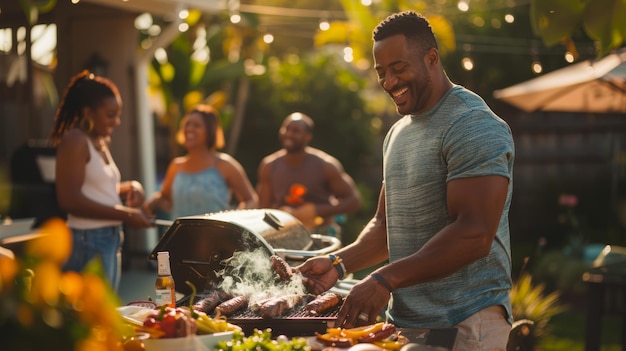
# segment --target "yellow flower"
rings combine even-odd
[[[60,265],[64,263],[69,256],[72,248],[72,238],[70,230],[65,221],[58,218],[53,218],[42,225],[38,234],[43,234],[39,238],[29,241],[26,248],[27,255],[44,260],[50,260]]]
[[[0,293],[10,288],[18,272],[18,266],[17,262],[13,259],[5,256],[0,256]]]
[[[65,297],[66,300],[69,305],[73,306],[80,302],[80,301],[84,287],[84,283],[83,278],[79,272],[70,271],[63,273],[59,284],[59,288],[61,292]]]
[[[58,304],[60,293],[59,288],[59,284],[61,273],[59,266],[55,263],[50,261],[43,261],[33,268],[34,276],[32,279],[32,286],[30,290],[29,299],[33,304],[41,306],[54,306]]]
[[[133,332],[124,328],[125,324],[116,309],[120,301],[105,279],[99,259],[89,263],[83,272],[62,272],[61,267],[71,252],[71,233],[65,222],[56,218],[44,224],[40,231],[44,235],[27,243],[24,257],[8,258],[0,257],[0,339],[7,341],[2,344],[2,350],[43,349],[61,349],[71,351],[97,351],[122,350],[122,337]]]

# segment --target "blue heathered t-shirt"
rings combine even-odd
[[[460,86],[454,86],[432,109],[422,114],[405,116],[395,123],[386,136],[383,148],[384,178],[388,238],[389,260],[393,262],[415,253],[441,229],[450,223],[446,203],[446,187],[448,181],[461,178],[494,175],[504,176],[509,179],[507,198],[496,236],[489,254],[457,272],[442,279],[395,290],[392,295],[387,313],[390,321],[401,327],[425,328],[448,327],[454,326],[480,310],[493,305],[501,305],[506,309],[511,323],[510,289],[512,284],[508,213],[511,199],[513,178],[514,144],[509,126],[491,111],[485,102],[476,94]]]

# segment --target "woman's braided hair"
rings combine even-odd
[[[115,98],[121,101],[117,86],[110,80],[104,77],[95,75],[87,70],[83,70],[72,78],[66,88],[63,97],[55,114],[54,123],[50,136],[50,141],[53,146],[57,146],[64,134],[69,130],[80,124],[84,118],[83,113],[83,108],[88,107],[94,109],[98,107],[104,99],[111,98]]]

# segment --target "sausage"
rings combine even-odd
[[[325,293],[317,296],[313,300],[306,304],[305,309],[306,312],[311,315],[318,315],[330,310],[340,304],[342,300],[342,296],[338,294],[330,292]]]
[[[270,257],[271,267],[279,276],[282,281],[291,281],[293,274],[292,269],[286,261],[281,257],[277,255],[273,255]]]
[[[219,290],[212,290],[204,297],[196,302],[193,307],[194,310],[208,314],[211,314],[219,304],[226,300],[233,297],[223,291]]]
[[[239,295],[241,296],[236,296],[221,303],[216,307],[216,311],[220,310],[219,311],[222,315],[229,316],[243,308],[247,306],[248,302],[248,296]]]
[[[287,312],[290,308],[288,301],[283,297],[276,297],[270,299],[260,306],[259,310],[259,314],[264,318],[276,318],[282,315]]]
[[[268,299],[259,306],[259,314],[264,318],[275,318],[279,317],[284,314],[295,306],[299,304],[306,295],[294,294],[280,296]]]

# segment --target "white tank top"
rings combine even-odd
[[[121,204],[119,193],[119,189],[121,178],[119,171],[107,148],[105,152],[109,161],[108,165],[95,148],[89,139],[88,144],[90,159],[85,165],[85,176],[81,191],[87,198],[97,202],[111,207]],[[91,229],[112,226],[121,225],[123,221],[80,217],[70,214],[68,216],[67,222],[69,227],[79,229]]]

